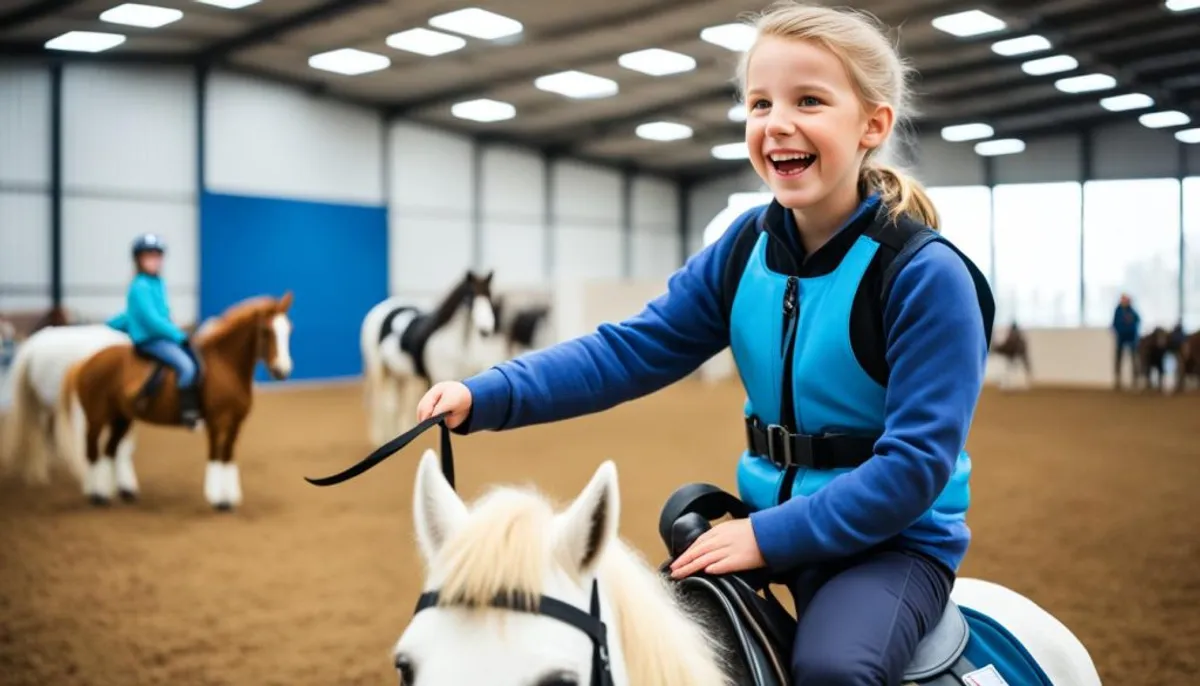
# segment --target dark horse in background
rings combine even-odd
[[[1028,343],[1023,331],[1014,320],[1005,338],[999,344],[992,346],[992,352],[999,355],[1006,360],[1005,371],[1000,383],[1002,388],[1008,388],[1012,387],[1011,378],[1014,365],[1019,361],[1024,369],[1026,386],[1032,385],[1032,369],[1028,349]]]
[[[506,340],[508,357],[512,358],[529,351],[543,347],[551,342],[547,340],[550,308],[547,304],[536,304],[513,308],[508,307],[503,297],[497,295],[495,300],[499,331]]]
[[[1186,333],[1181,324],[1177,324],[1170,332],[1159,326],[1140,339],[1137,348],[1135,376],[1138,383],[1145,390],[1156,389],[1164,393],[1165,369],[1165,361],[1168,356],[1173,356],[1176,364],[1176,391],[1181,392],[1187,389],[1189,380],[1193,380],[1200,385],[1200,332]]]

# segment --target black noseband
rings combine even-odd
[[[590,612],[585,612],[575,606],[547,596],[538,596],[532,606],[519,595],[500,593],[489,603],[490,607],[536,614],[558,620],[587,634],[593,643],[592,673],[590,682],[592,686],[613,686],[605,622],[601,621],[598,583],[593,580],[591,596]],[[436,425],[440,428],[441,467],[444,475],[451,487],[455,486],[453,457],[450,433],[443,414],[431,417],[379,447],[364,459],[339,473],[321,478],[304,478],[311,484],[324,487],[338,484],[361,475],[408,445],[424,432]],[[423,594],[419,597],[414,614],[438,605],[439,593],[435,590]]]

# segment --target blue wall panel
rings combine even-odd
[[[201,318],[216,315],[239,300],[258,295],[279,296],[290,289],[296,297],[290,315],[294,325],[291,342],[294,370],[292,379],[310,379],[358,375],[362,368],[358,339],[361,320],[370,307],[388,296],[388,224],[386,207],[344,205],[286,199],[206,193],[201,196],[199,243],[199,306]],[[255,377],[261,381],[268,378],[261,363]]]

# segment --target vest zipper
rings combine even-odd
[[[795,276],[788,276],[783,302],[783,335],[781,344],[784,366],[782,383],[779,422],[789,433],[797,433],[792,384],[792,373],[795,342],[795,335],[799,311],[798,289],[799,279]],[[790,498],[797,470],[796,466],[788,466],[783,479],[777,501],[781,504]]]

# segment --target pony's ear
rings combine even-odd
[[[285,313],[289,311],[293,301],[293,292],[288,289],[280,299],[277,308],[280,313]]]
[[[617,537],[620,505],[616,465],[611,461],[605,461],[597,470],[591,480],[572,504],[556,517],[554,542],[558,559],[564,564],[569,572],[580,576],[592,573],[608,544]]]
[[[489,270],[482,280],[485,283],[490,284],[493,278],[494,274],[494,270]]]
[[[439,457],[433,450],[427,449],[421,458],[416,475],[413,502],[413,517],[419,548],[426,561],[432,561],[445,542],[468,517],[468,509],[442,474]]]

